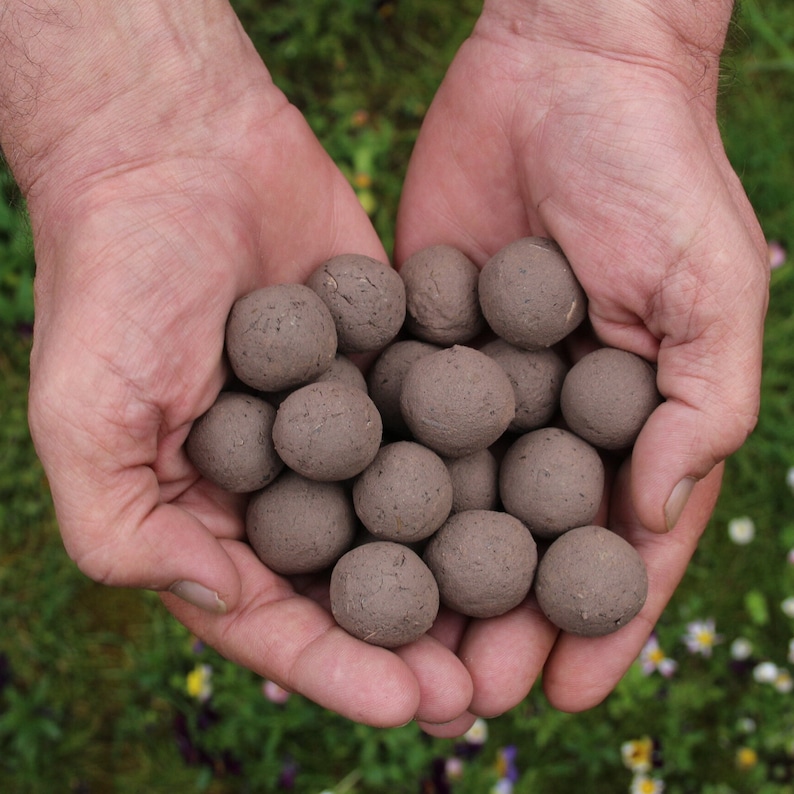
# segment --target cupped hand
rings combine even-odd
[[[467,670],[443,644],[428,637],[397,653],[356,641],[336,626],[323,602],[328,592],[322,582],[305,581],[299,590],[263,566],[244,542],[243,499],[226,494],[199,477],[182,448],[192,422],[210,407],[228,377],[222,358],[225,320],[235,299],[262,284],[304,281],[309,271],[331,256],[355,251],[385,261],[385,252],[351,188],[318,143],[303,118],[275,88],[259,58],[233,19],[213,27],[211,46],[186,48],[156,60],[159,70],[142,69],[148,82],[106,96],[91,115],[76,120],[27,189],[37,255],[35,340],[31,360],[30,426],[48,477],[66,550],[86,574],[104,584],[160,590],[167,607],[186,625],[225,656],[352,719],[378,726],[400,725],[415,717],[443,723],[464,713],[473,689]],[[133,68],[122,60],[133,47],[120,45],[118,69]]]
[[[634,39],[630,27],[582,26],[576,35],[551,35],[557,21],[499,12],[511,3],[491,2],[450,68],[425,119],[408,171],[398,218],[396,263],[428,244],[456,245],[480,265],[506,243],[526,235],[550,236],[560,244],[589,297],[589,320],[597,343],[630,350],[656,363],[663,404],[653,413],[637,441],[631,459],[616,476],[601,518],[635,544],[649,568],[650,589],[646,606],[635,621],[613,635],[595,640],[556,634],[531,601],[503,618],[477,623],[441,639],[459,654],[475,683],[470,712],[488,716],[501,713],[523,699],[542,669],[545,690],[552,704],[569,711],[589,708],[604,698],[634,660],[684,572],[718,497],[722,460],[738,448],[754,426],[758,410],[762,333],[767,297],[768,270],[765,243],[746,196],[724,153],[716,120],[716,72],[721,36],[715,35],[716,52],[698,52],[679,36],[670,46],[681,58],[668,60],[642,48],[655,40],[648,26]],[[577,17],[567,5],[558,16]],[[552,7],[539,1],[523,7]]]

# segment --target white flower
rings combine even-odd
[[[664,781],[649,777],[643,774],[639,774],[633,778],[630,790],[630,794],[661,794],[664,790]]]
[[[721,642],[723,638],[715,632],[715,621],[712,619],[694,621],[687,624],[686,633],[682,638],[688,649],[692,653],[697,653],[705,657],[711,657],[713,646]]]
[[[787,597],[781,604],[781,608],[785,615],[790,618],[794,618],[794,597]]]
[[[639,659],[642,670],[647,676],[657,670],[663,677],[671,677],[675,672],[677,668],[677,661],[666,657],[660,646],[657,638],[655,634],[651,634],[644,646],[640,654]]]
[[[773,683],[776,690],[782,694],[786,694],[790,692],[794,689],[794,681],[789,671],[784,668],[778,668],[778,673]]]
[[[757,664],[753,671],[753,676],[756,681],[760,683],[766,683],[771,684],[775,683],[779,673],[778,667],[772,662],[764,662]]]
[[[651,769],[653,758],[654,745],[653,741],[650,737],[646,736],[639,739],[630,740],[625,742],[621,745],[621,756],[624,766],[636,773],[644,773]]]
[[[467,732],[463,736],[463,740],[467,743],[475,745],[481,745],[486,742],[488,735],[488,727],[486,721],[481,718],[477,718]]]
[[[728,524],[728,533],[731,540],[738,545],[747,545],[754,539],[755,533],[755,525],[751,518],[746,516],[732,519]]]
[[[747,638],[739,637],[734,640],[730,647],[730,654],[733,659],[740,661],[748,659],[752,655],[753,649],[752,643]]]
[[[794,492],[794,465],[787,470],[786,477],[786,483],[789,488]]]
[[[788,661],[794,665],[794,639],[789,640],[788,653]]]
[[[750,717],[741,717],[737,722],[737,729],[741,732],[746,734],[750,734],[755,732],[757,728],[756,722]]]

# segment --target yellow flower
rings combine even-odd
[[[758,761],[758,757],[757,753],[754,749],[745,746],[738,749],[736,753],[736,765],[740,770],[745,771],[754,767]]]
[[[646,736],[642,738],[625,742],[621,747],[621,754],[624,765],[629,769],[635,772],[646,772],[650,770],[652,763],[652,758],[654,745],[651,738]]]
[[[664,782],[660,780],[656,779],[640,774],[633,779],[630,790],[631,794],[661,794],[664,790]]]
[[[210,665],[204,664],[198,664],[187,674],[186,681],[186,690],[188,694],[202,702],[206,702],[212,696],[212,685],[211,681],[212,673],[212,669]]]
[[[363,172],[359,172],[355,174],[353,180],[354,186],[359,189],[366,189],[372,186],[372,178],[369,173]]]

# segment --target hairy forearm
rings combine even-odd
[[[226,0],[25,0],[11,0],[0,12],[0,145],[24,193],[31,194],[40,182],[56,177],[59,167],[69,167],[70,180],[145,158],[158,134],[167,146],[169,128],[179,127],[181,136],[206,134],[200,125],[208,102],[227,102],[222,86],[226,69],[242,69],[240,62],[251,56],[250,46]]]

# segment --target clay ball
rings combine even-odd
[[[437,245],[420,250],[408,258],[400,268],[400,275],[405,283],[407,312],[405,322],[406,330],[418,339],[445,346],[464,343],[472,339],[484,329],[485,323],[479,303],[478,294],[479,269],[465,254],[450,245]]]
[[[515,399],[512,384],[504,371],[493,359],[473,348],[456,345],[420,358],[409,369],[403,381],[400,404],[403,416],[414,437],[419,441],[445,457],[460,457],[488,447],[503,434],[515,416]]]
[[[424,552],[423,558],[432,572],[438,584],[441,602],[459,613],[478,618],[488,618],[503,614],[522,602],[531,588],[537,564],[537,548],[530,532],[518,519],[503,512],[480,510],[471,510],[455,514],[432,536]]]
[[[553,542],[542,557],[539,564],[535,584],[535,591],[540,608],[551,622],[563,630],[576,635],[588,637],[602,636],[615,631],[626,624],[641,610],[647,595],[648,582],[646,568],[638,552],[623,538],[607,529],[596,526],[585,526],[570,531]]]
[[[388,648],[398,647],[417,640],[432,626],[439,609],[438,587],[432,573],[417,554],[401,544],[385,541],[378,541],[364,544],[348,551],[336,564],[331,575],[330,588],[331,609],[336,622],[351,635],[372,644]]]
[[[540,237],[526,237],[510,243],[489,259],[483,267],[479,281],[479,295],[482,311],[489,326],[497,335],[515,346],[528,349],[548,347],[562,340],[582,322],[586,315],[586,296],[563,252],[554,241]]]
[[[353,487],[353,501],[356,513],[364,525],[373,535],[382,539],[403,542],[415,542],[426,538],[438,529],[448,516],[452,507],[453,487],[448,470],[441,458],[430,449],[411,441],[398,441],[382,447],[371,464],[358,476]]]
[[[490,449],[484,449],[462,457],[444,459],[452,481],[453,495],[451,512],[455,513],[473,509],[494,510],[499,506],[499,494],[498,483],[499,463]]]
[[[410,431],[402,415],[400,404],[403,380],[410,366],[417,360],[427,354],[439,351],[443,348],[433,344],[416,340],[400,340],[392,343],[380,354],[371,367],[367,376],[368,392],[380,412],[384,429],[398,436],[406,438],[410,436]]]
[[[222,392],[208,411],[195,421],[186,439],[186,454],[201,475],[225,490],[234,493],[246,493],[260,489],[273,480],[283,468],[283,463],[276,452],[271,435],[276,413],[275,409],[263,399],[242,393]]]
[[[604,486],[604,465],[596,449],[574,434],[560,428],[542,428],[520,436],[507,450],[501,464],[499,477],[500,493],[504,509],[524,522],[537,537],[553,538],[573,528],[593,523],[601,502]]]
[[[304,285],[294,284],[281,284],[258,289],[238,299],[231,309],[226,326],[226,348],[230,364],[237,377],[248,386],[263,392],[276,391],[311,381],[330,367],[337,350],[337,336],[333,319],[327,307],[314,291]]]
[[[308,478],[323,481],[345,480],[359,474],[374,458],[380,446],[382,434],[382,423],[375,404],[362,390],[336,382],[320,382],[301,387],[287,397],[278,408],[273,428],[273,441],[277,452],[288,467]]]
[[[568,369],[567,365],[555,350],[548,348],[537,350],[527,350],[516,347],[501,339],[496,339],[484,345],[480,350],[495,360],[505,371],[513,385],[516,401],[516,414],[508,429],[514,432],[523,432],[545,426],[557,412],[564,379]]]
[[[287,469],[273,484],[251,496],[246,515],[246,532],[250,544],[262,562],[274,572],[284,575],[314,573],[330,567],[353,544],[358,524],[348,491],[341,483],[321,482],[307,479]]]
[[[338,338],[338,349],[344,353],[358,353],[379,350],[391,341],[401,329],[406,312],[405,288],[399,274],[391,267],[367,256],[356,254],[343,254],[327,260],[310,275],[306,284],[317,293],[329,309],[334,319]]]
[[[631,446],[650,415],[662,400],[657,388],[654,368],[644,359],[630,352],[613,348],[601,348],[590,353],[578,361],[566,375],[560,399],[562,414],[571,430],[597,447],[608,450],[621,450]]]

